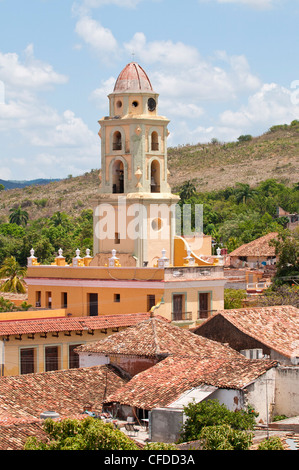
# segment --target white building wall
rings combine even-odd
[[[282,366],[277,369],[276,382],[276,397],[274,411],[275,415],[285,415],[288,417],[299,416],[299,366],[282,367]]]
[[[110,358],[105,356],[101,355],[86,353],[80,353],[79,356],[79,367],[91,367],[101,365],[109,364],[110,362]]]
[[[267,419],[271,421],[273,415],[273,411],[275,404],[275,394],[276,368],[272,368],[264,374],[257,379],[250,385],[246,387],[247,392],[246,397],[246,404],[251,405],[258,414],[260,415],[256,418],[258,423],[267,424]]]

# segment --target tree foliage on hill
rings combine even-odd
[[[0,288],[0,291],[4,292],[19,293],[24,294],[26,290],[23,280],[26,274],[26,268],[21,266],[20,265],[13,256],[5,259],[0,269],[0,279],[6,279]]]
[[[203,230],[204,234],[213,236],[217,243],[227,247],[229,252],[241,245],[252,241],[270,232],[280,232],[284,229],[288,219],[284,217],[278,217],[277,212],[278,207],[282,207],[286,211],[290,213],[299,213],[299,184],[289,187],[273,179],[269,179],[252,188],[248,184],[238,183],[218,191],[204,192],[198,191],[188,181],[181,186],[179,193],[182,198],[180,204],[190,204],[193,211],[196,204],[201,204],[203,208]]]
[[[27,226],[21,226],[14,222],[8,223],[0,223],[0,264],[2,264],[5,258],[12,256],[24,267],[27,263],[27,258],[30,254],[32,246],[35,251],[35,255],[40,263],[51,263],[61,247],[63,254],[66,258],[67,262],[71,262],[77,248],[79,248],[83,254],[87,248],[92,250],[93,240],[93,211],[91,210],[83,210],[78,217],[72,217],[66,213],[57,211],[50,217],[42,217],[34,221],[28,220]]]

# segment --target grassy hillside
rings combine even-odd
[[[191,180],[199,191],[210,191],[216,189],[222,189],[237,182],[248,183],[251,187],[269,178],[273,178],[289,186],[298,181],[299,167],[299,121],[297,125],[289,126],[285,125],[273,127],[265,134],[249,141],[221,144],[216,142],[204,145],[186,146],[169,149],[168,155],[169,169],[171,173],[170,181],[174,189],[187,180]]]
[[[174,192],[184,181],[191,180],[199,191],[210,191],[216,189],[222,189],[228,186],[232,186],[237,182],[247,183],[253,186],[269,178],[273,178],[288,185],[298,182],[299,166],[299,122],[295,121],[293,125],[274,126],[265,134],[245,142],[234,142],[223,144],[217,142],[208,144],[188,145],[168,149],[168,158],[170,174],[169,182]],[[69,178],[45,185],[33,186],[20,189],[12,189],[0,192],[0,221],[6,221],[11,208],[20,206],[28,212],[31,221],[40,217],[49,217],[56,211],[62,211],[74,216],[79,215],[83,209],[92,207],[91,201],[97,194],[99,187],[98,170],[93,170],[83,175]]]

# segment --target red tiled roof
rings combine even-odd
[[[107,397],[104,403],[119,403],[123,405],[134,406],[144,409],[150,410],[157,407],[166,407],[175,401],[184,393],[202,385],[210,385],[220,388],[242,389],[269,369],[278,365],[275,361],[248,360],[240,355],[234,358],[219,355],[218,357],[208,358],[174,356],[170,356],[149,369],[142,372],[133,377],[130,381],[119,390]]]
[[[218,315],[222,316],[235,327],[247,335],[257,340],[286,357],[299,356],[299,309],[292,306],[283,305],[278,306],[247,308],[224,310],[217,312],[198,327],[195,331],[200,335],[200,328],[208,322],[213,322],[213,319]]]
[[[77,353],[84,352],[99,354],[145,356],[150,357],[165,356],[171,354],[179,354],[215,357],[224,355],[234,357],[240,354],[232,349],[219,343],[194,334],[187,330],[171,324],[164,319],[155,317],[143,321],[134,326],[130,327],[103,340],[97,341],[76,347]]]
[[[43,429],[43,424],[40,420],[35,422],[15,422],[11,424],[4,425],[0,423],[0,450],[23,450],[25,443],[30,436],[37,437],[38,441],[43,440],[47,440],[47,435]]]
[[[272,232],[268,234],[250,242],[251,243],[244,244],[233,251],[229,255],[230,257],[239,256],[252,256],[256,257],[263,256],[275,256],[275,247],[268,244],[273,239],[277,238],[278,232]]]
[[[113,315],[101,316],[70,317],[50,318],[31,319],[23,320],[0,320],[0,335],[26,334],[63,331],[72,331],[91,330],[109,328],[126,327],[134,325],[143,320],[149,318],[150,314],[148,313],[138,313],[134,314]]]

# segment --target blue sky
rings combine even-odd
[[[209,142],[213,137],[223,142],[236,140],[240,134],[260,135],[274,124],[287,123],[299,118],[299,0],[174,0],[26,0],[0,0],[0,179],[64,178],[70,174],[75,176],[100,167],[100,145],[98,120],[108,113],[108,93],[112,91],[116,78],[125,65],[134,58],[147,72],[154,88],[159,95],[159,113],[170,118],[168,146]]]

